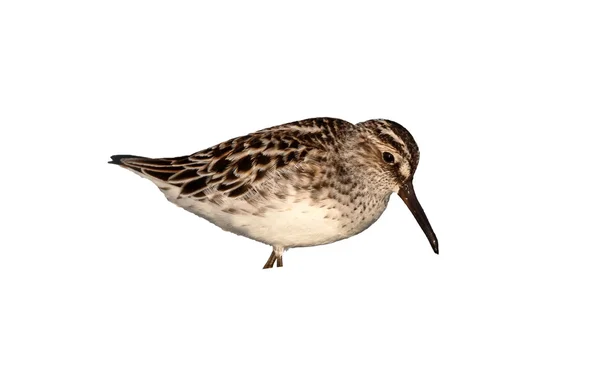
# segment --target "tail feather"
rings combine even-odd
[[[162,158],[149,158],[140,156],[128,155],[113,155],[108,163],[119,165],[153,181],[157,180],[168,183],[170,177],[185,169],[183,165],[180,165],[175,162],[188,157]]]
[[[138,156],[132,155],[115,155],[111,156],[111,161],[107,162],[110,164],[125,165],[122,160],[133,159],[148,159],[145,157]]]

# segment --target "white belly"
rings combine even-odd
[[[342,239],[346,237],[341,227],[338,213],[333,210],[328,210],[313,206],[306,202],[302,202],[287,204],[278,202],[273,208],[260,212],[243,201],[236,201],[237,205],[230,202],[228,207],[217,206],[210,203],[200,203],[196,201],[187,209],[217,225],[223,229],[267,244],[285,247],[295,247],[308,246],[328,243]]]
[[[387,205],[388,198],[375,205],[371,205],[368,210],[359,212],[351,207],[342,205],[333,200],[325,200],[316,205],[307,195],[305,199],[296,197],[283,200],[266,201],[260,206],[255,206],[242,199],[235,199],[225,200],[219,205],[206,201],[200,201],[188,198],[177,198],[179,192],[175,190],[163,190],[170,201],[183,208],[213,223],[223,229],[273,246],[280,246],[286,248],[310,246],[325,244],[344,239],[363,231],[379,218]]]

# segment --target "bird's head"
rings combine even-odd
[[[438,242],[434,232],[414,192],[413,185],[413,178],[419,162],[419,149],[414,139],[407,129],[395,122],[381,119],[367,121],[357,124],[357,136],[353,143],[355,147],[350,149],[368,163],[368,167],[373,173],[369,178],[379,187],[390,193],[397,193],[405,203],[417,221],[427,237],[434,251],[438,254]]]

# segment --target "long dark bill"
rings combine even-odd
[[[419,224],[429,241],[435,253],[439,255],[438,245],[438,241],[425,213],[416,196],[413,189],[412,180],[409,180],[401,187],[398,193],[409,209]]]

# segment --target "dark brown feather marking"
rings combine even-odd
[[[224,180],[230,183],[236,182],[238,179],[238,177],[233,170],[231,170],[228,172],[227,173]]]
[[[182,156],[180,157],[172,158],[172,165],[189,165],[193,164],[193,163],[188,156]]]
[[[233,198],[236,197],[240,196],[247,192],[250,188],[250,184],[246,183],[231,191],[228,195]]]
[[[238,171],[242,172],[246,172],[252,169],[252,159],[250,155],[248,155],[239,160],[237,164]]]
[[[246,149],[245,148],[243,144],[243,142],[238,142],[234,148],[233,147],[232,154],[236,154],[241,152]]]
[[[209,172],[221,173],[224,172],[231,163],[231,161],[224,157],[217,161],[211,166],[213,167],[209,167]]]
[[[280,155],[277,160],[276,166],[277,168],[281,168],[285,166],[286,164],[285,157]]]
[[[297,159],[297,153],[298,152],[294,152],[296,151],[288,153],[288,154],[285,161],[288,163]]]
[[[254,137],[256,138],[252,138],[248,143],[249,148],[253,148],[257,149],[262,147],[263,146],[263,142],[262,141],[259,137]]]
[[[206,188],[208,183],[208,178],[210,177],[202,177],[195,180],[189,182],[185,184],[181,190],[181,195],[188,195],[193,194]]]
[[[255,179],[255,181],[259,181],[263,179],[268,171],[261,169],[259,169],[256,174]]]
[[[218,185],[216,189],[219,191],[227,191],[235,188],[239,186],[244,182],[242,181],[238,180],[235,182],[223,182]]]
[[[224,145],[224,147],[222,148],[218,146],[212,148],[212,156],[216,158],[218,158],[227,153],[231,150],[231,146],[229,145]]]
[[[193,198],[198,199],[202,199],[206,198],[206,191],[204,190],[198,192],[193,194],[192,197]]]
[[[185,169],[181,171],[180,171],[169,178],[170,183],[171,182],[178,182],[187,180],[195,178],[198,176],[198,170],[196,169]]]
[[[265,155],[261,153],[257,155],[255,160],[257,165],[266,165],[270,163],[271,161],[271,157]]]

